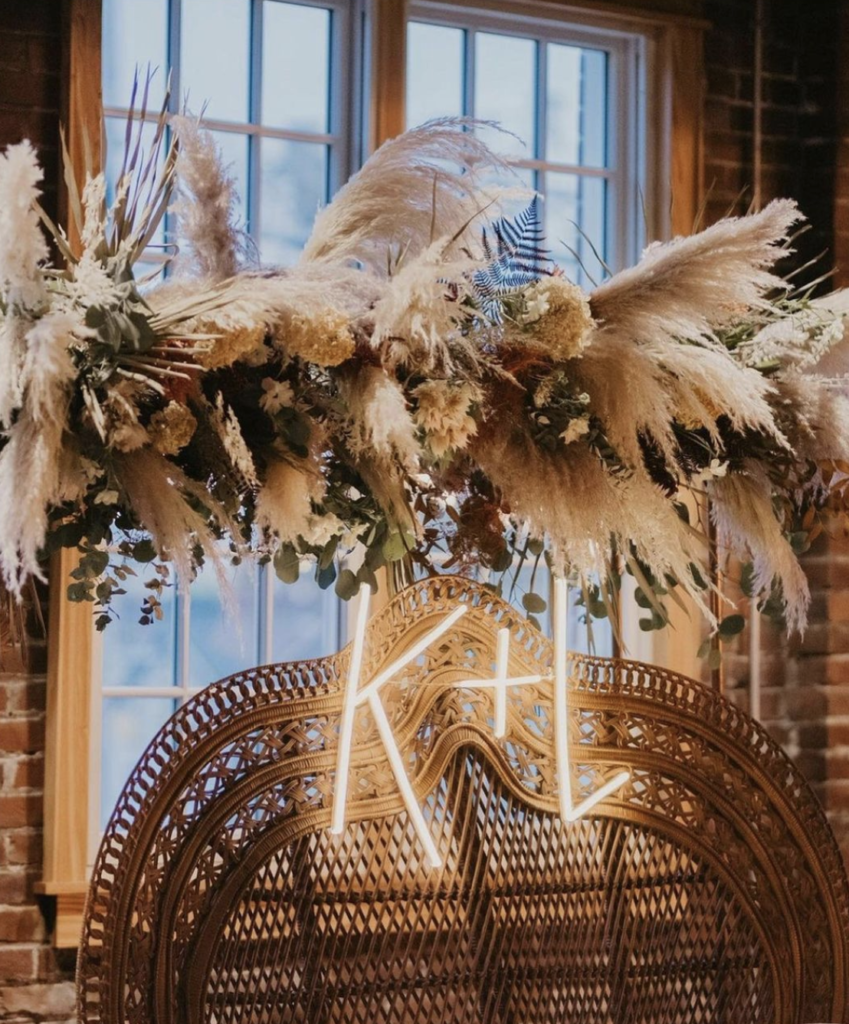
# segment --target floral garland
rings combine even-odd
[[[512,585],[517,563],[543,559],[579,587],[586,616],[615,618],[624,575],[633,576],[644,628],[662,628],[686,592],[724,637],[738,630],[739,615],[716,622],[710,610],[708,516],[721,548],[746,562],[744,588],[763,608],[783,613],[790,628],[803,628],[809,596],[797,555],[821,529],[845,518],[849,407],[834,348],[843,336],[842,295],[814,301],[772,272],[800,215],[790,200],[646,250],[639,263],[586,293],[551,263],[543,244],[536,197],[518,218],[502,215],[516,195],[482,184],[498,161],[462,120],[433,121],[384,145],[319,214],[299,263],[286,269],[252,267],[244,237],[234,225],[235,191],[210,136],[188,117],[161,118],[150,151],[140,145],[144,104],[130,119],[122,174],[108,206],[104,173],[91,174],[70,202],[81,244],[76,252],[38,207],[40,169],[29,143],[10,147],[0,161],[0,571],[15,596],[52,549],[77,546],[81,558],[68,590],[71,600],[95,602],[98,627],[110,622],[112,600],[139,562],[154,566],[142,620],[154,618],[171,569],[184,586],[207,558],[221,566],[223,538],[233,558],[271,559],[283,580],[295,580],[304,557],[314,560],[318,584],[348,597],[386,565],[396,583],[447,564],[453,571],[482,572],[497,590]],[[139,278],[139,261],[169,208],[179,221],[179,248],[164,282]],[[359,546],[365,551],[359,569],[340,568],[342,555]],[[47,223],[62,261],[52,263],[40,222]],[[546,607],[540,595],[527,594],[524,605],[534,615]]]

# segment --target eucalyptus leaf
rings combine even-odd
[[[300,574],[300,557],[292,545],[284,543],[273,558],[274,569],[279,579],[285,583],[296,583]]]

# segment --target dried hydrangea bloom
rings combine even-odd
[[[215,336],[208,350],[197,355],[197,362],[206,369],[215,369],[231,365],[240,360],[248,360],[256,366],[255,354],[265,351],[264,343],[267,332],[264,323],[222,330],[212,321],[205,321],[198,326],[198,333],[207,333]],[[261,362],[265,361],[264,355]]]
[[[555,359],[559,361],[570,359],[580,355],[588,343],[594,323],[587,297],[583,289],[562,277],[552,276],[537,281],[524,292],[525,310],[521,321],[528,329],[535,343],[540,345]]]
[[[291,313],[281,324],[277,336],[278,345],[289,355],[326,367],[339,365],[354,355],[355,341],[351,332],[347,315],[331,307],[327,307],[314,314]]]
[[[427,443],[437,459],[450,450],[462,450],[477,431],[477,425],[469,410],[481,397],[480,389],[472,383],[456,383],[446,380],[436,380],[420,384],[412,393],[417,401],[417,408],[414,414],[415,423],[426,432]]]
[[[152,415],[147,431],[151,442],[156,450],[166,456],[176,455],[181,449],[187,445],[195,433],[197,422],[193,414],[183,405],[172,400],[164,409],[158,411]]]

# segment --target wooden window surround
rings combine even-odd
[[[88,879],[89,820],[94,810],[89,800],[90,728],[92,689],[92,626],[90,606],[66,601],[64,585],[75,562],[75,552],[63,550],[51,563],[44,810],[44,867],[39,892],[56,900],[54,944],[60,947],[77,946]],[[649,197],[658,217],[651,227],[656,237],[690,233],[696,220],[702,197],[703,33],[708,24],[699,19],[644,10],[641,4],[618,6],[593,1],[564,3],[553,0],[522,0],[498,4],[498,11],[643,33],[651,49],[647,151],[653,156],[655,193]],[[100,131],[101,4],[96,0],[64,0],[65,19],[63,73],[65,86],[64,123],[72,164],[81,173],[86,145],[98,163]],[[404,130],[406,10],[405,0],[367,0],[369,60],[369,144],[371,149]],[[684,618],[656,650],[655,661],[691,675],[701,674],[694,653],[698,644],[692,623]],[[456,0],[456,7],[486,7],[489,0]]]

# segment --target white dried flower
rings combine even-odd
[[[295,403],[295,397],[293,389],[290,383],[286,381],[276,381],[268,376],[262,380],[263,393],[259,400],[260,407],[269,415],[273,415],[283,408],[293,407]]]
[[[82,203],[84,211],[84,221],[81,233],[81,241],[84,253],[94,249],[101,241],[104,233],[106,206],[106,176],[102,173],[93,178],[89,178],[84,187],[82,197]]]
[[[342,536],[347,532],[347,528],[343,521],[333,513],[326,513],[322,515],[312,513],[308,517],[301,535],[304,541],[313,546],[323,548],[333,537]]]
[[[224,396],[220,391],[216,397],[214,421],[228,456],[234,468],[241,476],[246,485],[252,486],[257,483],[256,469],[251,452],[243,436],[239,422],[233,410],[225,404]]]
[[[180,403],[171,400],[166,407],[152,414],[148,428],[148,434],[153,447],[162,454],[168,456],[176,455],[193,438],[197,425],[197,420],[188,408]]]
[[[560,437],[566,445],[570,444],[575,441],[583,437],[589,432],[590,424],[588,416],[581,416],[573,419],[569,422],[565,430],[560,433]]]
[[[720,479],[726,476],[729,466],[728,462],[714,457],[706,468],[693,475],[691,479],[693,483],[707,483],[713,480]]]

